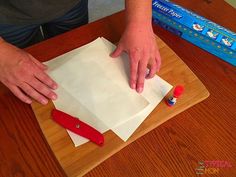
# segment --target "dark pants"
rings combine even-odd
[[[88,23],[88,0],[82,0],[81,2],[74,7],[68,12],[66,14],[51,21],[43,24],[23,25],[10,25],[0,24],[0,36],[6,41],[20,48],[24,48],[31,45],[41,41],[65,32]]]

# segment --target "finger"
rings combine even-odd
[[[159,72],[160,71],[161,63],[161,57],[159,51],[159,49],[156,53],[156,57],[155,58],[157,66],[157,71]]]
[[[40,93],[47,97],[48,98],[54,100],[58,97],[57,96],[51,89],[41,82],[35,78],[36,79],[31,80],[30,84],[31,86],[32,87]]]
[[[136,88],[137,76],[138,66],[138,62],[140,59],[140,54],[136,51],[134,52],[130,52],[129,56],[130,60],[129,59],[130,63],[130,86],[133,90],[134,89]]]
[[[145,78],[147,66],[148,60],[148,55],[149,54],[145,53],[144,52],[143,57],[140,61],[138,67],[138,75],[136,89],[137,92],[140,93],[143,91]]]
[[[20,99],[22,101],[28,104],[31,104],[32,102],[32,100],[21,91],[18,87],[13,85],[9,85],[8,87],[14,95]]]
[[[31,55],[29,54],[30,59],[41,69],[44,70],[48,69],[46,68],[48,67],[36,59]]]
[[[45,84],[49,87],[53,89],[56,89],[58,87],[57,83],[50,78],[45,72],[40,71],[36,73],[35,76],[35,77],[41,81],[41,82]]]
[[[123,50],[121,46],[119,44],[114,51],[109,55],[114,58],[115,58],[121,55],[121,54]]]
[[[34,89],[29,85],[27,83],[23,83],[18,86],[28,95],[40,103],[44,105],[45,105],[49,102],[48,101],[44,96],[40,94]]]
[[[157,64],[155,59],[154,57],[152,64],[149,65],[149,71],[147,75],[146,74],[146,79],[148,79],[153,78],[157,71]]]

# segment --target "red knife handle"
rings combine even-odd
[[[55,121],[62,126],[67,129],[81,136],[86,138],[99,145],[102,146],[104,142],[104,136],[98,131],[89,125],[79,120],[79,119],[69,115],[63,112],[56,109],[53,109],[52,112],[52,116],[54,121]]]

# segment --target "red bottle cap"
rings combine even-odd
[[[184,87],[181,85],[179,85],[175,87],[173,94],[174,97],[177,98],[181,96],[184,91]]]

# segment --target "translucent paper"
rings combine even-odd
[[[45,63],[49,68],[48,74],[59,84],[59,88],[56,91],[58,98],[54,103],[56,108],[76,117],[94,127],[102,133],[110,129],[122,139],[126,141],[143,121],[170,90],[172,86],[157,76],[150,80],[146,80],[144,92],[140,95],[130,88],[128,83],[129,73],[128,59],[125,54],[115,59],[112,58],[108,55],[113,51],[115,46],[103,38],[99,38],[94,41],[82,47],[69,52]],[[76,147],[77,146],[89,141],[69,131],[69,133]]]

